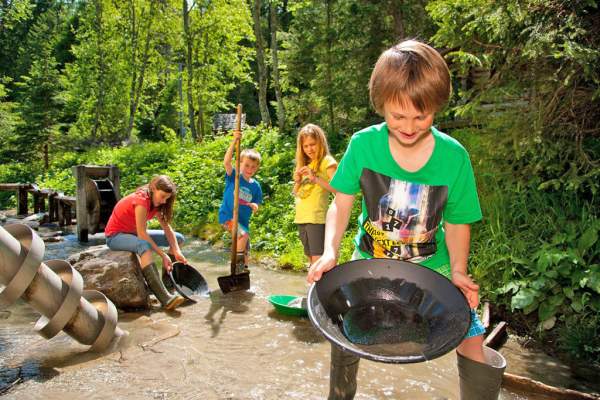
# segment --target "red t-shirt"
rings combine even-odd
[[[151,200],[147,190],[139,190],[121,199],[114,208],[105,229],[105,236],[107,237],[119,233],[128,233],[136,235],[137,234],[135,218],[135,205],[142,205],[147,211],[146,221],[147,221],[153,218],[158,211],[157,207],[151,210]]]

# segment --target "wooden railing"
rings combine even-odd
[[[67,196],[63,193],[52,189],[40,189],[36,184],[22,183],[0,183],[0,191],[17,191],[17,214],[22,216],[28,214],[28,196],[30,193],[33,197],[33,213],[47,213],[48,217],[48,222],[58,222],[60,226],[71,225],[75,216],[76,198],[72,196]]]

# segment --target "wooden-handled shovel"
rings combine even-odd
[[[224,294],[234,291],[248,290],[250,287],[249,270],[237,274],[237,250],[239,207],[239,191],[240,169],[240,144],[241,138],[235,141],[235,156],[236,160],[235,175],[234,198],[232,236],[231,263],[230,261],[231,275],[223,276],[217,278],[219,286]],[[241,132],[242,104],[237,104],[236,129]]]

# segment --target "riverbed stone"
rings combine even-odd
[[[104,245],[91,247],[81,252],[73,254],[68,258],[68,262],[81,273],[85,284],[85,289],[97,290],[105,294],[118,308],[125,309],[150,308],[149,293],[134,253],[125,251],[113,251]]]
[[[0,221],[1,222],[3,226],[5,226],[13,224],[24,224],[32,228],[32,229],[37,231],[39,229],[39,225],[40,225],[38,221],[28,220],[28,221],[21,219],[7,217],[7,219],[3,221]]]

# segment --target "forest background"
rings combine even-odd
[[[491,301],[498,316],[508,320],[515,331],[541,339],[552,351],[586,366],[579,371],[600,371],[600,228],[598,191],[600,187],[600,14],[596,1],[518,0],[249,0],[0,0],[0,182],[28,182],[74,194],[75,185],[70,166],[80,164],[116,164],[121,170],[121,192],[127,194],[159,172],[171,175],[179,186],[175,225],[178,230],[217,242],[224,236],[216,223],[223,185],[222,158],[231,136],[212,129],[215,114],[233,112],[236,103],[243,104],[248,126],[244,131],[243,147],[257,147],[264,159],[257,177],[265,193],[265,205],[252,220],[253,248],[258,255],[274,257],[282,268],[306,269],[293,218],[292,176],[296,131],[307,122],[317,123],[326,130],[333,155],[339,160],[352,133],[380,120],[369,105],[367,83],[379,52],[406,37],[417,38],[435,45],[448,62],[454,79],[452,103],[436,118],[436,125],[459,140],[470,150],[485,218],[474,227],[470,270],[482,288],[482,300]],[[357,209],[344,243],[341,260],[348,260]],[[15,207],[14,195],[0,192],[0,209]]]

